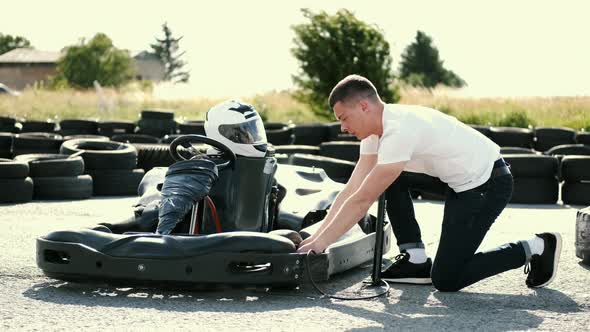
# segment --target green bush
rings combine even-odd
[[[458,119],[462,122],[467,124],[478,125],[489,125],[490,121],[487,117],[481,114],[477,114],[471,113],[473,114],[465,114],[458,117]]]
[[[497,126],[512,127],[517,127],[526,128],[530,126],[534,126],[535,122],[530,118],[526,112],[522,111],[514,111],[502,115],[496,124]]]
[[[332,112],[329,108],[327,100],[332,88],[342,79],[350,74],[358,74],[366,77],[372,81],[384,101],[390,103],[398,101],[400,97],[398,91],[391,88],[394,78],[391,63],[390,48],[381,31],[374,27],[357,19],[350,11],[342,9],[334,15],[329,15],[325,12],[314,13],[306,8],[301,10],[309,22],[292,27],[295,33],[295,47],[291,50],[294,56],[299,62],[301,69],[300,74],[292,78],[299,89],[295,95],[298,100],[309,105],[316,114],[324,118],[332,118]]]

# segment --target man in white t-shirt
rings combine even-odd
[[[298,252],[322,252],[361,219],[381,194],[386,193],[387,211],[400,251],[395,263],[380,276],[384,279],[393,282],[420,284],[433,284],[439,291],[456,291],[485,278],[525,265],[526,283],[529,287],[542,287],[550,283],[555,277],[561,249],[561,236],[557,233],[540,233],[529,240],[510,243],[486,252],[476,252],[488,230],[509,201],[512,195],[513,181],[509,168],[500,155],[498,146],[482,134],[452,117],[426,107],[383,103],[372,83],[362,76],[350,75],[338,83],[330,94],[329,103],[341,125],[342,130],[354,135],[361,140],[359,160],[347,184],[335,200],[319,230],[300,245]],[[439,178],[448,185],[441,235],[434,263],[427,257],[415,217],[408,184],[398,178],[403,171],[421,173]]]

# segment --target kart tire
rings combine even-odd
[[[92,196],[92,191],[93,181],[90,175],[78,175],[80,176],[66,177],[42,177],[34,178],[34,199],[54,200],[71,199],[85,199]]]
[[[79,139],[64,142],[60,149],[60,153],[70,155],[81,152],[83,152],[81,155],[84,160],[85,170],[106,169],[134,169],[137,165],[137,150],[132,145],[118,142],[112,142],[96,141]]]
[[[19,203],[28,202],[32,201],[33,197],[33,180],[29,177],[17,179],[12,179],[0,178],[0,188],[4,188],[4,190],[0,190],[0,203]],[[6,190],[7,187],[11,190]]]
[[[56,125],[54,122],[44,121],[26,121],[22,123],[22,131],[20,131],[24,133],[27,132],[43,132],[54,133],[55,131]]]
[[[501,147],[500,152],[502,155],[513,154],[537,154],[536,150],[526,148],[512,147]]]
[[[82,175],[84,172],[84,160],[79,156],[70,158],[70,156],[61,154],[26,154],[15,157],[16,162],[17,161],[28,163],[29,169],[29,176],[34,178],[43,177],[65,177]]]
[[[138,186],[146,172],[142,169],[126,170],[118,170],[115,169],[111,170],[90,170],[87,172],[93,179],[93,194],[96,196],[110,196],[133,195],[138,195]]]
[[[590,156],[564,156],[561,162],[560,167],[560,173],[561,177],[564,181],[569,182],[590,181]]]
[[[29,173],[29,165],[25,162],[8,159],[0,159],[0,178],[5,179],[22,179],[27,177]],[[0,187],[5,189],[11,187]]]
[[[138,163],[137,167],[145,170],[146,172],[150,170],[155,167],[167,167],[173,164],[175,161],[172,157],[169,150],[169,145],[165,144],[131,144],[137,149],[138,155]]]
[[[590,145],[590,133],[588,132],[578,132],[576,135],[576,143],[588,145]]]
[[[557,202],[559,193],[559,183],[557,178],[524,177],[523,177],[521,178],[514,178],[514,187],[512,197],[509,203],[532,204],[554,204]]]
[[[187,121],[183,123],[178,123],[177,125],[179,134],[184,135],[189,134],[206,135],[204,128],[204,121],[198,120],[200,121]]]
[[[291,164],[295,165],[311,167],[315,167],[323,169],[332,180],[343,183],[347,182],[350,177],[355,166],[354,162],[347,161],[338,159],[320,156],[303,154],[295,154],[291,156]]]
[[[484,136],[489,137],[490,137],[490,127],[488,126],[477,125],[473,125],[469,124],[470,127],[483,134]]]
[[[297,153],[304,154],[318,155],[320,150],[320,148],[316,146],[302,145],[277,145],[279,146],[275,146],[275,153],[280,154],[286,154],[288,155]]]
[[[564,182],[561,189],[561,197],[564,204],[575,205],[582,205],[586,206],[590,204],[590,183],[574,182]]]
[[[127,143],[158,143],[158,138],[153,136],[148,135],[136,134],[118,134],[112,136],[110,140],[120,142]]]
[[[555,156],[523,154],[514,154],[512,155],[507,155],[503,156],[504,160],[510,165],[511,172],[515,178],[524,177],[546,177],[548,178],[557,176],[558,172],[558,160]]]
[[[490,127],[490,139],[500,146],[503,147],[515,147],[532,148],[534,137],[532,130],[524,128],[506,127]]]
[[[536,137],[534,144],[535,150],[540,151],[546,151],[556,146],[560,145],[571,144],[575,144],[576,131],[572,129],[568,128],[550,127],[537,127],[534,132]]]
[[[62,120],[59,124],[60,128],[60,132],[63,136],[72,135],[83,135],[88,134],[93,135],[98,134],[98,122],[93,120],[69,119],[65,119],[67,120]]]
[[[102,122],[98,124],[98,134],[110,137],[117,134],[124,134],[133,133],[135,129],[135,123],[131,122]]]
[[[174,113],[173,111],[161,110],[145,110],[141,111],[141,119],[145,119],[164,120],[170,120],[174,119]]]
[[[302,145],[319,146],[320,144],[329,140],[329,131],[328,127],[323,124],[319,123],[314,123],[310,124],[304,124],[296,125],[293,129],[293,133],[295,136],[295,140],[293,144]]]
[[[318,153],[322,156],[355,162],[359,159],[360,142],[338,141],[334,142],[326,142],[321,144],[319,148],[320,152]]]
[[[582,144],[567,144],[555,146],[544,152],[545,154],[550,155],[586,155],[586,156],[590,155],[590,146]]]

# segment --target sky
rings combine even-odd
[[[108,0],[95,1],[73,0],[18,0],[2,4],[0,11],[0,33],[25,36],[36,49],[56,52],[65,46],[75,44],[82,38],[90,39],[98,32],[106,33],[117,47],[132,50],[145,50],[162,34],[161,25],[166,21],[175,36],[184,36],[179,47],[185,51],[192,82],[166,91],[181,97],[241,97],[269,91],[295,88],[291,77],[300,70],[290,50],[293,46],[293,25],[306,22],[299,8],[322,10],[332,14],[341,8],[349,9],[360,19],[381,29],[390,45],[394,70],[398,68],[403,50],[413,41],[418,29],[431,36],[447,69],[453,70],[469,84],[460,94],[467,96],[567,96],[590,95],[590,1],[563,0],[559,1],[523,0],[469,1],[465,0],[427,1],[368,0],[230,1],[223,0],[211,1],[168,0],[164,1]]]

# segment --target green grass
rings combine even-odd
[[[164,109],[175,110],[177,120],[202,120],[207,110],[222,100],[203,98],[170,100],[156,99],[150,94],[137,89],[128,89],[118,91],[105,89],[102,105],[94,91],[27,89],[19,98],[0,96],[0,116],[9,116],[22,119],[37,120],[53,119],[55,121],[68,118],[107,120],[137,120],[142,109]],[[572,128],[590,130],[590,97],[547,97],[525,98],[460,98],[436,91],[432,92],[416,89],[401,89],[401,104],[418,104],[433,107],[453,116],[466,123],[485,125],[508,126],[560,126]],[[271,92],[244,99],[256,107],[268,122],[282,122],[305,123],[326,121],[317,117],[310,108],[294,99],[289,92]]]

